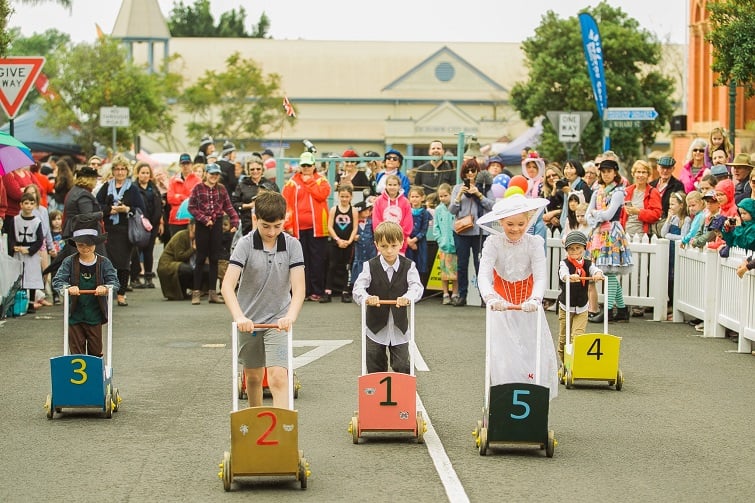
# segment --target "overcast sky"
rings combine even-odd
[[[211,0],[211,9],[216,21],[221,13],[243,5],[247,12],[248,27],[257,21],[264,10],[271,22],[270,35],[276,39],[421,41],[519,42],[531,36],[546,11],[553,10],[562,18],[574,16],[585,6],[598,4],[598,0],[529,0],[518,2],[499,0],[431,1],[417,0]],[[72,11],[48,3],[33,7],[21,5],[16,0],[10,0],[16,11],[11,17],[9,25],[21,27],[22,33],[26,36],[53,28],[70,34],[74,42],[93,41],[96,37],[95,22],[109,35],[113,27],[121,4],[120,0],[73,0]],[[608,0],[609,5],[619,6],[644,28],[654,33],[663,41],[686,43],[689,0]],[[169,16],[175,0],[157,0],[165,17]],[[184,5],[193,5],[195,0],[184,0]]]

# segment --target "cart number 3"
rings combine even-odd
[[[513,397],[512,406],[519,406],[523,408],[523,413],[518,415],[511,413],[510,416],[511,418],[517,420],[522,420],[528,417],[530,413],[530,408],[529,404],[519,399],[519,395],[529,395],[531,391],[527,390],[514,390]]]
[[[599,361],[601,357],[604,353],[600,350],[600,338],[596,338],[588,350],[586,354],[589,356],[595,356],[597,361]]]
[[[73,384],[80,385],[84,384],[87,380],[86,367],[86,361],[79,358],[70,360],[72,365],[79,365],[79,367],[73,369],[73,373],[82,376],[78,379],[71,378],[70,381]]]

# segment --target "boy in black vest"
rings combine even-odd
[[[570,284],[570,311],[571,337],[584,334],[588,318],[588,281],[579,278],[591,276],[595,278],[603,278],[602,271],[585,258],[585,251],[588,238],[585,234],[579,231],[570,231],[564,241],[564,246],[568,255],[559,263],[559,276],[560,294],[558,298],[559,306],[559,326],[558,356],[562,365],[564,360],[564,349],[566,337],[566,281],[568,277]]]
[[[388,361],[386,349],[390,352],[391,369],[395,372],[410,373],[409,349],[408,316],[407,310],[402,308],[421,298],[424,289],[419,274],[413,262],[399,254],[404,240],[403,229],[394,222],[384,221],[375,229],[374,238],[378,256],[366,262],[354,285],[353,299],[358,305],[377,306],[366,310],[367,337],[366,342],[366,365],[368,373],[388,371]],[[379,300],[396,300],[396,306],[381,306]]]

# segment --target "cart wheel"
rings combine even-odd
[[[301,388],[301,383],[299,379],[297,374],[294,372],[293,376],[294,378],[294,398],[297,399],[299,395],[299,391]]]
[[[221,465],[222,471],[222,476],[223,486],[225,491],[230,491],[232,482],[231,465],[231,459],[229,451],[225,451]]]
[[[548,433],[548,437],[546,447],[546,455],[548,458],[552,458],[554,453],[555,445],[555,440],[554,431],[549,429]]]
[[[350,426],[349,429],[352,435],[352,439],[354,444],[358,444],[359,442],[358,417],[354,416],[353,416],[351,420]]]
[[[479,433],[479,454],[482,456],[486,456],[488,447],[487,428],[481,427]]]
[[[475,447],[478,447],[478,443],[479,433],[482,427],[482,420],[478,420],[477,423],[476,427],[473,431],[472,434],[475,439]]]
[[[308,471],[308,464],[305,457],[300,457],[299,462],[298,474],[298,478],[300,482],[300,485],[302,490],[307,488]]]
[[[424,434],[426,430],[426,425],[421,411],[417,411],[416,414],[417,439],[417,444],[424,444]]]
[[[104,417],[109,419],[112,418],[113,406],[112,395],[108,392],[105,397],[105,402],[104,407],[105,405]]]
[[[52,405],[52,398],[51,394],[48,394],[46,398],[45,407],[46,411],[46,415],[48,419],[53,419],[55,410]]]
[[[571,370],[567,370],[565,378],[565,385],[566,389],[571,389],[574,383],[573,375]]]
[[[622,389],[624,381],[623,373],[622,373],[621,369],[618,369],[617,373],[617,377],[615,385],[617,391],[619,391]]]
[[[122,400],[120,395],[119,390],[116,386],[114,389],[113,404],[113,412],[117,412],[119,409],[120,404]]]
[[[558,370],[557,377],[558,375],[558,381],[561,385],[565,383],[565,378],[564,380],[565,374],[565,366],[561,365]]]
[[[243,400],[247,398],[246,391],[244,386],[243,377],[243,370],[238,372],[237,386],[238,390],[238,398],[239,400]]]

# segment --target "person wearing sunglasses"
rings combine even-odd
[[[254,229],[253,220],[253,216],[255,201],[260,190],[270,190],[276,192],[280,192],[279,187],[273,182],[264,177],[264,167],[262,158],[258,154],[253,154],[245,159],[245,163],[237,184],[231,196],[231,201],[241,220],[241,229],[242,235],[246,235]]]
[[[734,197],[737,204],[743,200],[751,198],[752,194],[752,187],[751,180],[754,168],[750,159],[750,155],[746,153],[741,153],[736,155],[733,161],[725,164],[730,168],[735,188]]]
[[[705,154],[707,143],[704,139],[696,138],[692,143],[688,152],[687,157],[679,176],[680,181],[684,184],[685,190],[688,193],[695,189],[699,182],[706,173]]]
[[[376,177],[376,192],[381,195],[385,189],[385,175],[397,175],[401,181],[401,187],[403,195],[408,195],[410,188],[410,182],[406,175],[400,171],[404,159],[402,153],[395,149],[389,149],[384,155],[384,168]]]

